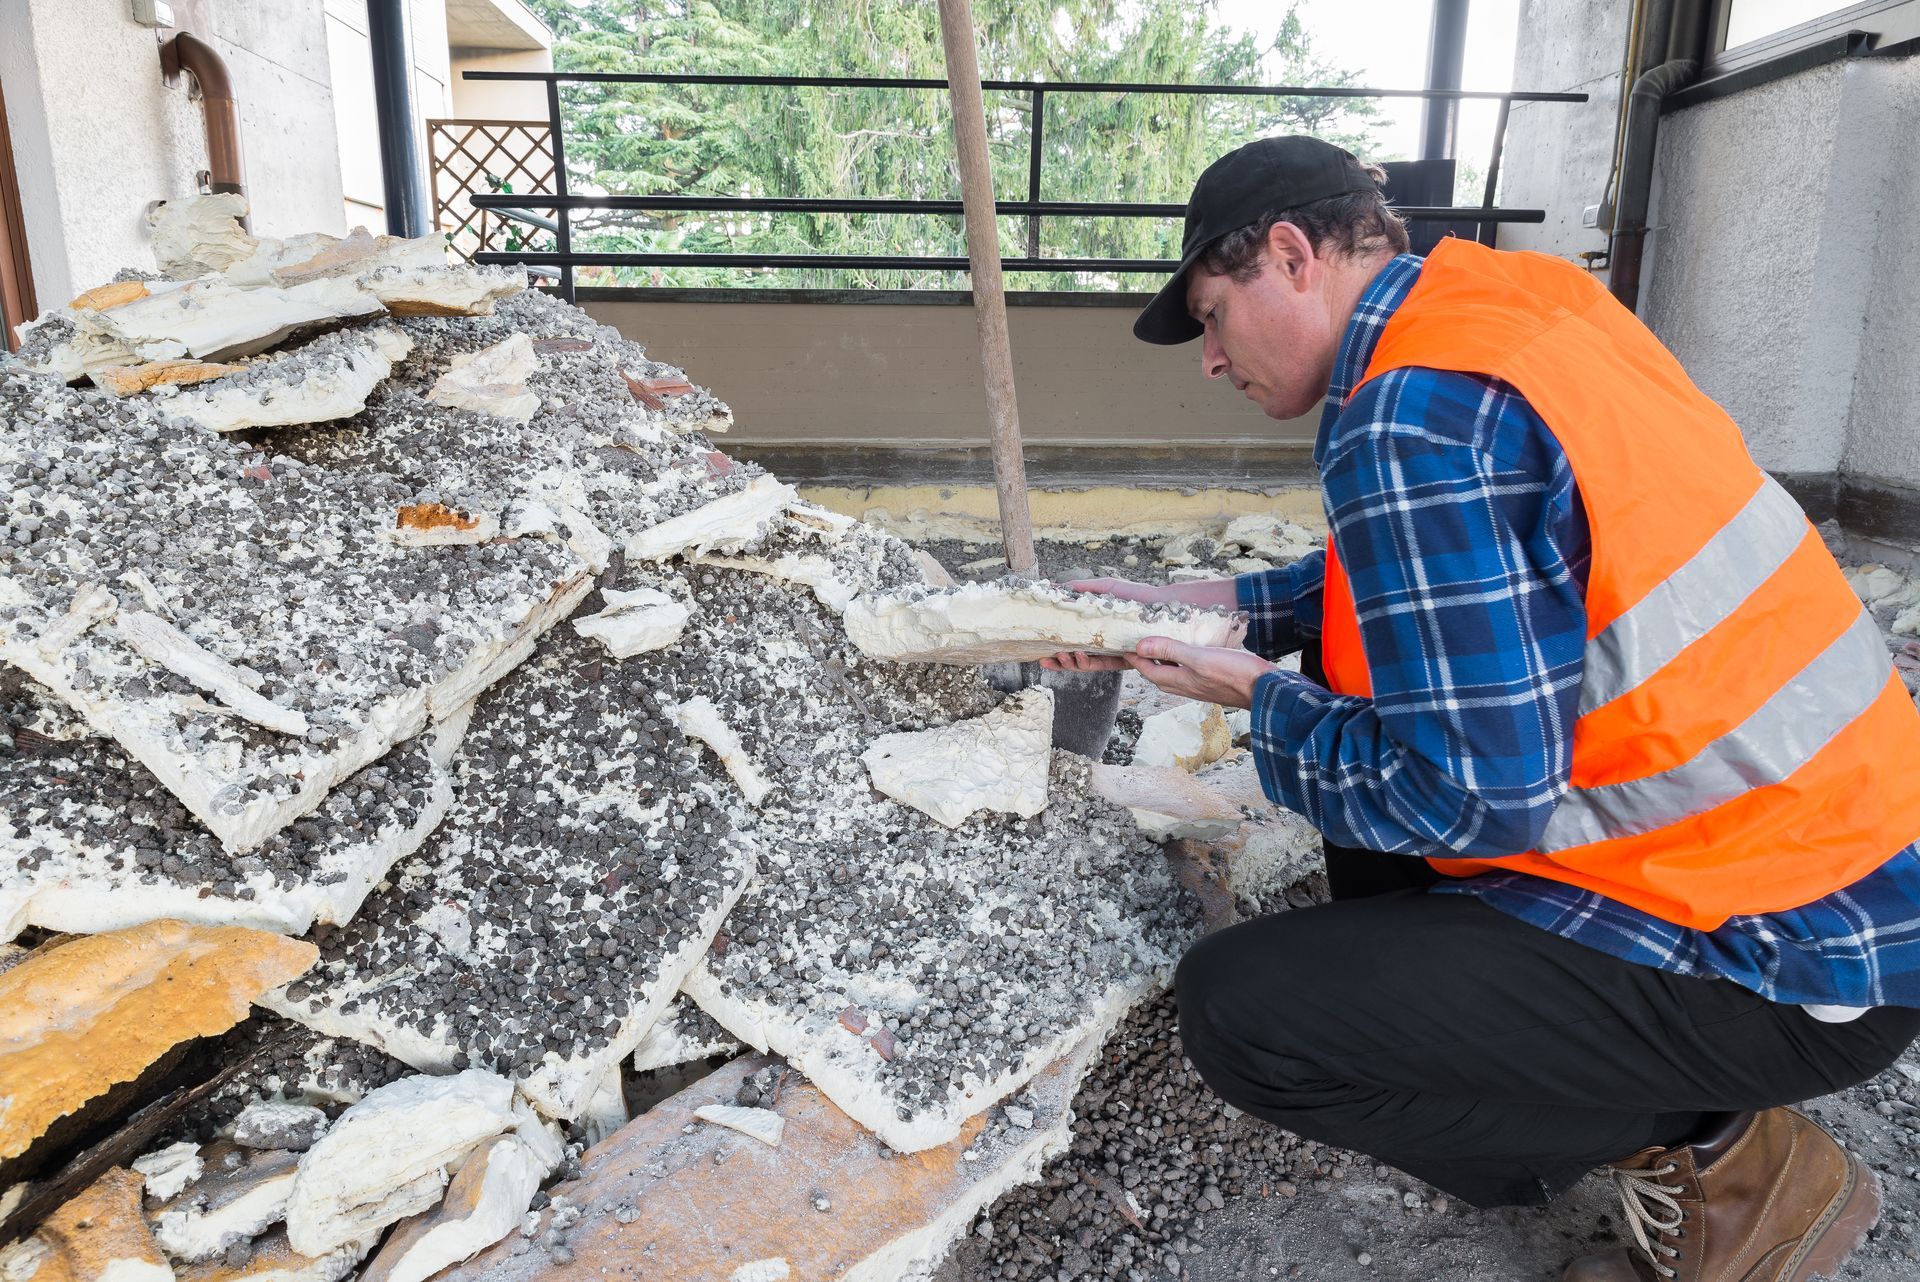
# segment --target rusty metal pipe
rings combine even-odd
[[[245,174],[237,104],[227,66],[216,50],[190,33],[182,31],[167,43],[165,60],[192,75],[200,90],[204,118],[211,191],[245,193]]]

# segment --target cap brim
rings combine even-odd
[[[1187,296],[1189,271],[1205,251],[1203,246],[1184,259],[1170,280],[1138,315],[1133,327],[1134,337],[1149,343],[1161,345],[1178,345],[1203,336],[1204,327],[1192,317],[1188,309]]]

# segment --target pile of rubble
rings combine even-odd
[[[34,322],[0,377],[0,470],[12,478],[0,551],[0,942],[1,1047],[0,1272],[8,1282],[105,1277],[415,1282],[486,1249],[466,1270],[491,1276],[645,1244],[656,1265],[683,1277],[905,1277],[928,1268],[968,1219],[1065,1143],[1069,1099],[1108,1031],[1165,984],[1202,911],[1152,841],[1242,819],[1261,803],[1216,711],[1163,712],[1158,763],[1121,772],[1051,749],[1052,693],[995,694],[975,668],[1069,646],[1124,653],[1150,632],[1231,643],[1244,621],[1221,613],[1136,606],[1016,581],[954,589],[897,540],[800,500],[788,485],[713,448],[728,411],[673,368],[504,269],[446,264],[438,239],[249,237],[235,197],[163,207],[154,230],[161,275],[131,273]],[[697,1213],[716,1186],[668,1176],[744,1150],[735,1178],[772,1201],[786,1179],[821,1226],[783,1252]],[[696,1116],[684,1095],[630,1119],[634,1074],[741,1046],[782,1058],[738,1060]],[[863,1177],[902,1201],[864,1203]]]

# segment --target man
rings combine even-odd
[[[1253,746],[1265,792],[1322,829],[1334,903],[1245,923],[1203,939],[1183,961],[1176,983],[1185,1052],[1212,1089],[1235,1106],[1313,1139],[1365,1151],[1478,1206],[1540,1204],[1602,1165],[1621,1195],[1627,1247],[1572,1263],[1566,1280],[1794,1282],[1834,1270],[1874,1224],[1880,1198],[1871,1172],[1789,1104],[1856,1084],[1889,1066],[1920,1030],[1920,796],[1901,777],[1920,756],[1920,721],[1873,626],[1800,509],[1748,458],[1738,431],[1639,322],[1571,263],[1449,240],[1422,261],[1380,193],[1381,172],[1309,137],[1261,139],[1212,164],[1188,202],[1181,268],[1134,324],[1154,344],[1202,339],[1201,364],[1281,420],[1325,404],[1315,449],[1330,532],[1328,550],[1282,569],[1166,588],[1100,579],[1080,586],[1140,599],[1238,606],[1251,616],[1248,650],[1202,649],[1152,637],[1126,660],[1059,655],[1053,667],[1134,668],[1170,692],[1253,710]],[[1304,646],[1303,675],[1270,662]]]

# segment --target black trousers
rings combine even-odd
[[[1427,865],[1409,857],[1329,847],[1326,858],[1337,901],[1243,923],[1203,939],[1184,957],[1175,980],[1184,1051],[1210,1088],[1234,1106],[1313,1140],[1365,1152],[1476,1206],[1542,1204],[1594,1168],[1647,1147],[1681,1144],[1725,1114],[1794,1103],[1859,1083],[1887,1068],[1920,1031],[1920,1009],[1878,1008],[1849,1023],[1829,1024],[1725,981],[1683,977],[1613,958],[1501,913],[1466,895],[1426,893]]]
[[[1726,981],[1684,977],[1620,960],[1505,915],[1466,895],[1425,893],[1440,877],[1422,859],[1328,846],[1325,859],[1335,902],[1242,923],[1201,940],[1179,965],[1176,988],[1184,1050],[1209,1087],[1234,1106],[1311,1139],[1364,1152],[1478,1206],[1542,1204],[1593,1168],[1647,1147],[1681,1144],[1726,1114],[1795,1103],[1859,1083],[1889,1067],[1920,1030],[1920,1009],[1880,1007],[1849,1023],[1829,1024]],[[1302,665],[1313,676],[1319,656],[1308,654]]]

